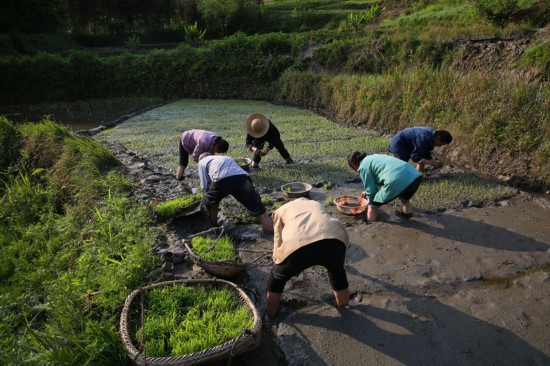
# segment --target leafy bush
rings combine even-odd
[[[492,22],[499,25],[503,25],[511,20],[518,11],[519,9],[518,0],[476,0],[475,4],[478,9]]]
[[[0,170],[4,170],[8,168],[11,164],[15,162],[17,154],[19,147],[19,142],[20,138],[15,128],[11,122],[6,118],[4,116],[0,116]]]

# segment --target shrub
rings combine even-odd
[[[475,4],[478,9],[487,17],[489,21],[501,26],[505,24],[510,21],[519,10],[518,0],[476,0]]]
[[[4,170],[8,168],[11,164],[15,162],[19,148],[19,142],[20,138],[18,133],[12,123],[8,119],[3,116],[0,116],[0,170]]]

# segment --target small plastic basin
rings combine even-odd
[[[335,203],[338,210],[340,212],[347,215],[357,215],[365,212],[369,202],[365,199],[357,196],[339,196],[334,199],[334,203]]]

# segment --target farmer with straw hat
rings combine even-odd
[[[246,128],[247,132],[246,141],[246,147],[254,153],[252,167],[255,168],[259,168],[259,164],[261,160],[262,156],[266,155],[275,147],[287,164],[293,163],[289,153],[286,149],[281,139],[279,130],[276,127],[267,117],[260,113],[256,113],[249,116],[246,121]],[[263,152],[262,150],[266,142],[269,144]]]

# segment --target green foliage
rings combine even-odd
[[[432,211],[443,207],[462,207],[467,206],[471,203],[475,204],[509,196],[509,192],[507,188],[497,183],[481,179],[469,174],[453,174],[440,179],[425,179],[417,192],[412,199],[413,204],[420,209]]]
[[[340,25],[340,29],[344,29],[351,28],[356,32],[360,30],[367,24],[371,23],[375,19],[379,17],[381,13],[381,10],[378,4],[374,4],[368,9],[358,13],[349,13],[347,19]]]
[[[199,193],[198,194],[183,196],[174,198],[154,206],[154,212],[158,215],[163,218],[171,218],[181,213],[183,209],[190,205],[195,203],[201,200],[203,194]]]
[[[543,43],[534,45],[529,49],[521,56],[520,63],[523,67],[527,68],[531,68],[536,67],[543,74],[546,79],[550,79],[550,42],[548,41]]]
[[[239,260],[239,256],[234,247],[231,238],[227,236],[224,236],[216,240],[209,237],[196,236],[192,240],[191,244],[194,252],[200,257],[209,260],[230,260],[237,261]]]
[[[302,38],[279,34],[249,37],[240,33],[220,41],[209,42],[203,47],[198,48],[183,44],[172,50],[156,50],[146,53],[124,53],[109,57],[101,57],[91,52],[75,51],[66,56],[41,53],[35,56],[13,57],[0,58],[0,84],[5,86],[0,92],[0,104],[15,104],[112,97],[158,96],[168,98],[177,96],[226,98],[240,96],[251,98],[267,97],[270,93],[271,83],[277,79],[284,70],[296,64],[297,55],[306,41]]]
[[[193,24],[184,23],[184,42],[192,46],[196,47],[204,43],[206,30],[200,30],[198,26],[197,21]]]
[[[158,233],[151,229],[152,218],[148,209],[134,204],[126,197],[130,186],[125,179],[111,171],[116,160],[95,142],[75,137],[62,127],[46,119],[43,123],[15,125],[16,131],[21,138],[20,155],[24,161],[14,169],[18,174],[5,174],[3,193],[0,199],[0,247],[2,254],[0,276],[0,311],[3,321],[0,325],[0,332],[4,335],[0,341],[1,362],[22,365],[51,364],[122,364],[127,357],[118,339],[117,329],[118,315],[129,290],[138,286],[155,265],[155,259],[148,256],[149,246],[157,240]],[[59,207],[59,196],[63,196],[63,211]],[[56,179],[65,179],[63,184]]]
[[[246,306],[240,303],[236,293],[226,288],[214,288],[208,289],[197,286],[174,285],[169,287],[158,287],[146,292],[145,301],[146,305],[144,326],[136,330],[139,341],[145,343],[145,354],[150,357],[163,357],[184,355],[205,350],[231,340],[252,326],[253,320],[249,310]]]
[[[127,42],[125,42],[126,45],[130,51],[136,51],[141,45],[141,41],[140,37],[136,34],[132,34],[134,35],[129,36]]]
[[[476,0],[475,5],[490,21],[499,25],[503,25],[511,20],[516,13],[517,13],[519,9],[518,0]]]
[[[20,138],[12,122],[3,116],[0,116],[0,170],[6,170],[16,160],[19,147],[19,142]]]

